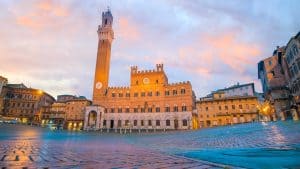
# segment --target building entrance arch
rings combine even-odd
[[[88,129],[97,130],[100,128],[102,118],[101,118],[104,111],[104,108],[100,106],[87,106],[86,109],[85,113],[84,130],[90,130]]]
[[[94,128],[96,126],[97,118],[97,112],[93,111],[91,111],[90,113],[89,111],[88,117],[87,126],[91,126],[89,127]]]

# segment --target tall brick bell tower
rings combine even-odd
[[[108,9],[107,11],[102,13],[102,24],[98,26],[98,31],[97,29],[98,37],[98,45],[97,58],[95,72],[93,91],[93,100],[94,104],[100,104],[101,106],[101,103],[105,98],[107,92],[109,80],[110,63],[111,51],[111,45],[114,38],[114,33],[112,27],[113,21],[113,17],[110,10]]]

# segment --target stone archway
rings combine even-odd
[[[100,106],[87,106],[85,112],[84,129],[85,130],[90,130],[88,129],[97,130],[100,128],[101,124],[101,117],[104,111],[104,108]]]
[[[96,112],[92,110],[93,111],[89,112],[88,116],[87,125],[88,127],[95,128],[95,127],[97,123],[96,124],[97,120],[97,112]]]

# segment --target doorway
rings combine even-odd
[[[114,120],[111,120],[110,123],[110,127],[111,129],[114,128]]]
[[[174,127],[176,131],[178,128],[178,120],[176,118],[174,121]]]

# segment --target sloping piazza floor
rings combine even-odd
[[[272,169],[281,168],[300,168],[300,122],[288,121],[279,122],[259,123],[253,123],[205,129],[194,131],[182,131],[151,133],[136,133],[126,134],[91,132],[83,132],[53,131],[43,128],[28,126],[0,124],[0,166],[9,168],[14,167],[35,167],[66,168],[70,167],[75,168],[91,168],[95,167],[108,168],[203,168],[222,168],[219,164],[244,168],[268,168]]]

